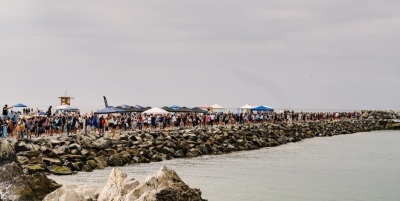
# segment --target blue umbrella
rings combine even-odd
[[[14,107],[27,107],[27,106],[21,103],[19,103],[13,106]]]

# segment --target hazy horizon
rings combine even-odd
[[[174,0],[160,1],[53,1],[49,0],[29,1],[5,1],[0,2],[0,19],[2,27],[0,34],[0,48],[3,89],[0,104],[13,105],[20,102],[34,108],[47,109],[49,105],[59,106],[59,97],[67,91],[67,95],[73,96],[72,106],[90,110],[104,108],[103,95],[107,97],[109,105],[123,105],[166,106],[177,105],[190,107],[217,104],[230,108],[239,107],[245,104],[260,105],[299,110],[339,110],[384,109],[400,110],[400,97],[396,92],[400,87],[400,12],[400,2],[392,0],[374,1],[349,0],[327,1],[303,0],[272,1],[252,0],[248,1],[230,0],[213,1],[209,0],[195,1]]]

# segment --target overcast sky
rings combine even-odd
[[[74,98],[71,105],[83,108],[100,108],[104,106],[102,96],[106,96],[110,105],[133,104],[156,106],[170,105],[193,106],[219,104],[226,107],[238,107],[247,103],[255,105],[269,105],[276,108],[349,110],[354,109],[400,109],[400,2],[396,0],[237,0],[217,0],[103,1],[96,0],[90,1],[13,1],[0,2],[0,61],[2,89],[0,104],[21,102],[30,106],[45,109],[50,105],[59,106],[58,98],[66,92]]]

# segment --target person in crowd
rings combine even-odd
[[[5,122],[8,118],[8,113],[9,115],[8,110],[14,107],[8,107],[8,106],[6,103],[5,106],[3,108],[3,113],[2,111],[3,119]]]

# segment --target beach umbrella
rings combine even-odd
[[[143,114],[168,114],[169,112],[163,109],[156,107],[154,107],[150,109],[143,112]]]
[[[13,106],[14,107],[27,107],[27,106],[21,103],[19,103]]]

